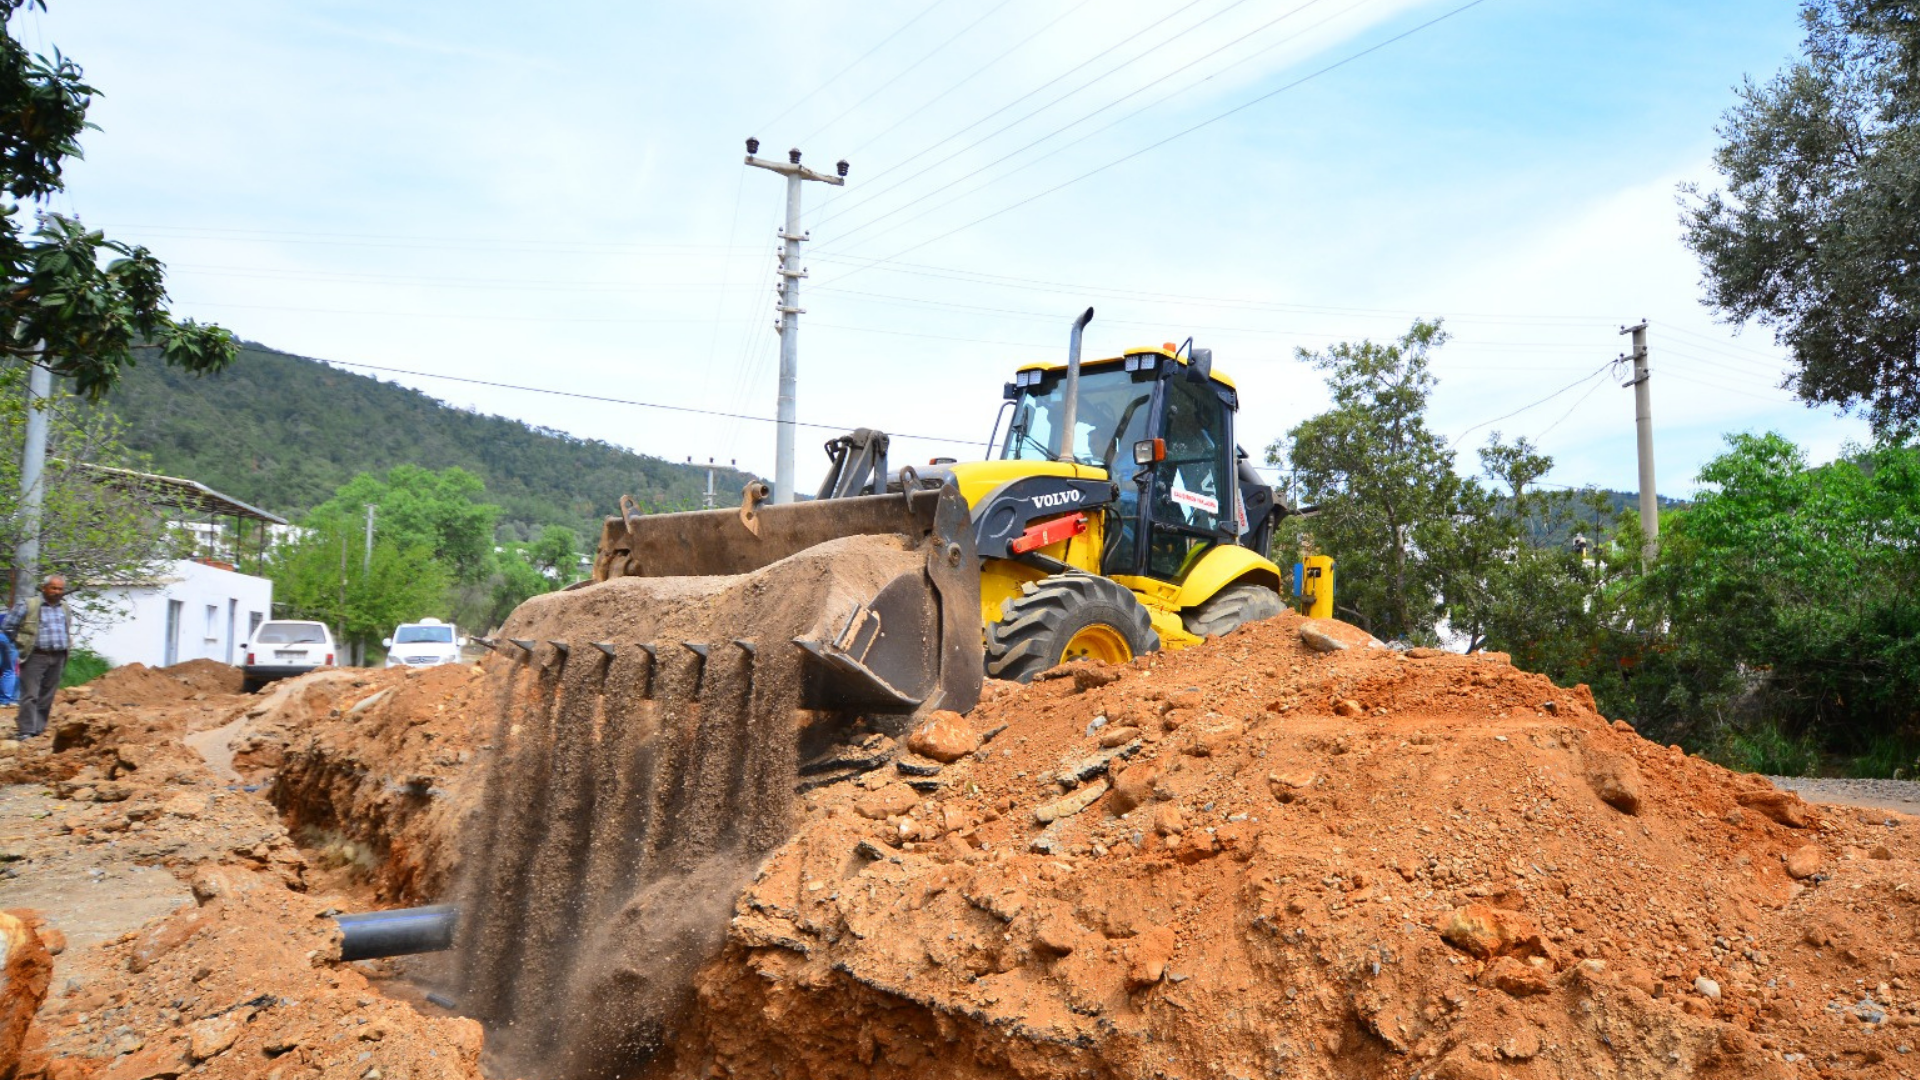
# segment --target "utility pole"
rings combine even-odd
[[[44,473],[49,427],[49,404],[52,392],[51,370],[41,364],[41,347],[37,345],[30,360],[24,448],[21,471],[22,534],[16,553],[15,596],[29,595],[35,585],[39,568],[42,510],[45,492]]]
[[[775,324],[781,338],[776,443],[775,483],[772,500],[776,505],[793,502],[796,410],[798,316],[804,313],[799,304],[799,280],[807,275],[799,264],[800,244],[810,237],[800,231],[802,182],[810,180],[843,187],[850,165],[843,159],[836,163],[837,175],[828,175],[801,166],[801,150],[791,149],[786,163],[757,158],[758,139],[747,138],[745,164],[779,173],[787,178],[785,226],[779,235],[783,241],[778,310],[780,317]]]
[[[1647,322],[1643,319],[1638,325],[1620,328],[1621,335],[1630,334],[1632,339],[1632,353],[1621,360],[1631,359],[1633,366],[1633,379],[1628,385],[1634,387],[1635,397],[1639,494],[1638,500],[1643,536],[1643,563],[1651,562],[1656,553],[1659,527],[1653,446],[1647,338]]]
[[[713,459],[710,457],[707,472],[707,487],[704,500],[704,508],[710,510],[715,508],[714,471]]]
[[[373,541],[374,522],[377,506],[369,503],[366,508],[365,534],[363,564],[363,578],[370,576]]]
[[[363,563],[363,588],[367,587],[371,572],[371,559],[373,551],[373,539],[374,523],[377,506],[373,504],[367,504],[366,511]],[[357,640],[353,643],[355,666],[365,666],[365,654],[366,646],[364,641]]]

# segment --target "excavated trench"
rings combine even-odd
[[[316,677],[242,724],[230,747],[242,787],[217,781],[179,740],[266,704],[233,695],[150,704],[135,674],[68,704],[62,746],[19,753],[15,775],[49,780],[54,816],[20,815],[27,875],[49,858],[158,859],[192,886],[195,903],[154,924],[56,957],[56,994],[37,1025],[51,1059],[73,1058],[94,1075],[405,1075],[478,1078],[482,1031],[391,977],[440,970],[458,1012],[483,1015],[489,1075],[541,1077],[1039,1078],[1253,1076],[1445,1078],[1904,1076],[1920,1020],[1920,822],[1902,815],[1818,806],[1644,739],[1596,714],[1590,699],[1492,658],[1377,649],[1351,629],[1284,616],[1189,651],[1007,687],[944,731],[939,761],[905,752],[875,732],[846,741],[819,774],[796,764],[792,676],[769,651],[665,632],[646,650],[553,649],[559,623],[529,625],[532,657],[471,668]],[[462,953],[419,966],[332,960],[325,914],[343,903],[314,846],[301,858],[249,786],[274,772],[287,821],[364,848],[367,879],[399,904],[459,897],[473,906]],[[627,641],[611,601],[582,640]],[[686,595],[685,627],[740,599]],[[760,602],[822,603],[796,588]]]

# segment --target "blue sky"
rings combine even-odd
[[[845,190],[810,187],[799,410],[801,488],[817,482],[830,429],[868,425],[911,436],[896,453],[978,455],[1008,371],[1063,354],[1069,318],[1092,304],[1091,353],[1194,336],[1242,386],[1241,443],[1256,451],[1326,404],[1318,376],[1293,350],[1401,332],[1415,315],[1446,317],[1455,339],[1437,355],[1433,424],[1470,454],[1491,430],[1536,438],[1557,461],[1553,482],[1633,487],[1633,400],[1604,369],[1626,347],[1618,326],[1650,319],[1659,487],[1680,496],[1728,431],[1774,428],[1828,457],[1865,425],[1791,402],[1769,333],[1721,328],[1698,303],[1697,266],[1679,240],[1676,184],[1712,180],[1713,127],[1743,75],[1765,79],[1796,51],[1796,5],[1787,2],[1589,3],[1518,0],[1419,0],[913,0],[796,5],[239,3],[55,2],[51,13],[20,17],[27,41],[75,56],[104,95],[62,208],[168,261],[175,308],[271,346],[342,362],[764,417],[774,412],[773,249],[782,183],[740,162],[748,134],[776,154],[800,144],[810,165],[853,161]],[[386,375],[452,402],[656,454],[772,470],[772,424],[461,384],[423,375]]]

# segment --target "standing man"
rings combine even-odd
[[[21,699],[16,721],[19,739],[29,739],[45,733],[55,693],[61,684],[71,643],[68,613],[62,602],[67,584],[63,576],[54,574],[44,580],[38,597],[26,597],[19,601],[0,622],[0,632],[12,636],[26,656],[21,673]]]

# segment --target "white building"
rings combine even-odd
[[[286,520],[189,480],[101,469],[102,474],[118,474],[138,483],[151,498],[184,514],[176,525],[193,526],[198,557],[174,560],[148,579],[100,585],[75,581],[74,586],[98,597],[104,617],[77,619],[76,639],[117,666],[137,662],[156,667],[202,658],[237,665],[254,628],[272,616],[272,582],[264,577],[241,572],[237,567],[250,559],[258,567],[270,530],[286,528]],[[223,528],[218,518],[232,519]]]
[[[240,646],[249,640],[249,634],[271,613],[272,581],[205,561],[186,559],[173,561],[151,579],[99,588],[96,593],[113,610],[96,625],[79,627],[79,641],[117,666],[135,662],[157,667],[200,658],[238,665]]]

